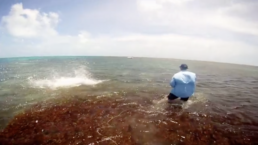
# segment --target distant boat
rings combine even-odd
[[[134,57],[127,57],[128,59],[132,59]]]

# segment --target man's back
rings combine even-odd
[[[170,83],[170,85],[174,88],[171,91],[171,93],[178,97],[183,98],[187,98],[193,95],[195,90],[196,74],[192,72],[186,71],[181,71],[177,73],[173,76],[173,77]]]

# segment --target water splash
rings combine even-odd
[[[54,74],[50,77],[47,77],[43,79],[35,79],[35,76],[29,77],[28,80],[29,83],[32,87],[37,88],[49,88],[54,90],[58,88],[67,88],[74,87],[82,85],[90,85],[90,86],[98,84],[103,82],[103,80],[97,80],[93,78],[92,77],[90,73],[83,67],[79,67],[81,68],[74,70],[74,75],[69,77],[60,75],[60,73],[51,73]]]
[[[187,102],[182,104],[182,108],[184,109],[188,109],[189,108],[195,104],[198,104],[196,103],[200,104],[204,104],[208,101],[206,96],[202,93],[198,92],[199,93],[195,93],[195,95],[190,98]]]
[[[189,98],[190,99],[186,102],[184,102],[178,99],[173,100],[172,102],[168,103],[167,95],[162,96],[161,99],[157,100],[153,100],[153,104],[152,109],[157,110],[163,110],[169,106],[169,105],[172,106],[179,107],[183,109],[184,110],[189,108],[195,104],[204,104],[208,101],[206,96],[202,93],[198,92],[199,93],[195,93],[195,95]]]

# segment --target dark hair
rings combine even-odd
[[[180,67],[181,70],[187,70],[188,68],[189,67],[185,64],[181,64]]]

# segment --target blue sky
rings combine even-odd
[[[19,1],[15,0],[0,0],[0,57],[41,56],[73,55],[116,56],[157,57],[212,61],[254,65],[258,65],[258,16],[256,12],[258,8],[258,0],[141,0],[78,0],[74,1],[68,0],[23,0]]]

